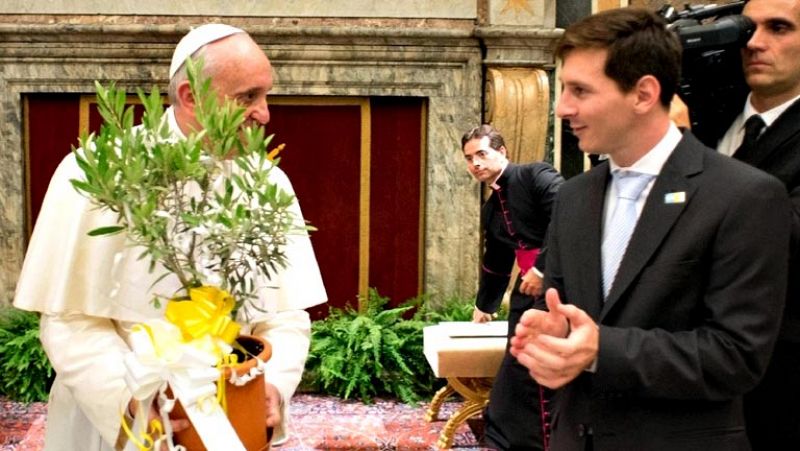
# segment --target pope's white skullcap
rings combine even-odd
[[[183,37],[177,45],[173,54],[169,71],[170,80],[182,66],[185,61],[189,57],[202,47],[223,38],[239,33],[244,33],[243,29],[224,24],[213,23],[202,25],[193,29]]]

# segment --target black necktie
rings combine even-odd
[[[734,158],[745,161],[756,152],[756,144],[759,136],[765,127],[766,125],[762,118],[756,114],[747,119],[745,123],[745,134],[742,143],[733,155]]]

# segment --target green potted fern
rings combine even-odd
[[[47,402],[49,389],[54,377],[53,370],[39,340],[39,314],[16,309],[12,307],[0,308],[0,392],[13,400],[24,402]]]

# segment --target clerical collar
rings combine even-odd
[[[173,106],[171,106],[165,111],[169,127],[173,137],[184,140],[187,138],[182,131],[178,123],[175,115],[175,111]]]
[[[504,187],[507,178],[505,173],[509,163],[507,160],[502,163],[502,168],[498,176],[495,181],[490,184],[490,188],[494,190],[499,190],[503,185]]]

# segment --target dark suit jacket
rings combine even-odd
[[[785,313],[779,339],[800,344],[800,101],[796,101],[769,127],[763,133],[759,139],[755,151],[742,161],[773,175],[783,182],[792,202],[792,243],[790,249],[790,273]]]
[[[556,200],[548,239],[547,284],[559,289],[562,299],[585,310],[600,326],[596,373],[585,372],[558,392],[554,404],[552,450],[584,450],[586,435],[591,432],[595,450],[748,450],[741,408],[741,396],[755,385],[764,372],[776,337],[786,286],[789,233],[789,203],[784,187],[773,177],[712,151],[687,132],[664,166],[649,195],[607,300],[603,303],[601,283],[601,232],[605,191],[610,179],[607,162],[563,184]],[[664,197],[669,193],[685,193],[685,202],[674,201],[680,196]]]
[[[512,224],[518,239],[527,249],[541,248],[546,234],[553,202],[557,191],[564,179],[550,164],[539,162],[521,165],[509,163],[497,183],[503,188]],[[514,249],[519,246],[513,244],[505,231],[500,232],[505,235],[505,239],[499,240],[488,230],[491,219],[495,213],[497,203],[494,199],[498,194],[494,191],[482,208],[481,215],[483,227],[485,231],[485,244],[479,288],[476,305],[481,311],[489,313],[495,312],[499,306],[510,279],[510,275],[515,259]],[[536,263],[536,267],[543,272],[545,258],[539,258]]]

